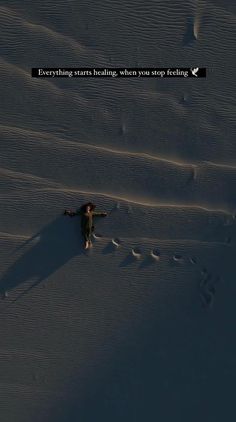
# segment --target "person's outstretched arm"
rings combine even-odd
[[[78,215],[76,214],[78,213],[71,210],[65,210],[64,213],[64,215],[67,215],[71,217]]]
[[[107,212],[104,212],[92,211],[92,215],[95,216],[99,216],[103,217],[107,216]]]
[[[65,210],[64,214],[67,215],[72,216],[81,215],[84,213],[80,210],[73,211],[71,210]]]

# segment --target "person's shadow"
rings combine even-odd
[[[15,251],[23,250],[22,254],[16,261],[3,275],[0,280],[0,294],[4,294],[14,289],[21,284],[28,281],[29,285],[21,294],[17,296],[16,300],[35,286],[41,282],[76,255],[83,253],[83,248],[80,229],[80,218],[72,219],[68,217],[60,216],[47,225],[39,232],[30,239],[18,247]]]

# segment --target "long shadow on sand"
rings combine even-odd
[[[0,294],[14,289],[22,283],[29,282],[29,285],[17,299],[42,281],[76,255],[83,253],[82,243],[80,237],[80,228],[79,221],[72,220],[63,216],[59,216],[30,239],[21,245],[16,251],[22,250],[22,255],[16,261],[3,275],[0,281]]]

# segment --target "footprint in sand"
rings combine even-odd
[[[183,94],[180,100],[180,103],[184,105],[187,105],[189,101],[189,98],[188,94]]]
[[[117,249],[119,247],[121,243],[120,239],[116,238],[112,239],[112,243]]]
[[[128,214],[132,214],[133,213],[133,209],[131,205],[128,206],[128,212],[127,210]]]
[[[188,94],[184,94],[182,100],[183,98],[183,102],[186,103],[187,102],[189,98]]]
[[[178,263],[182,263],[184,261],[184,257],[183,259],[182,255],[178,254],[174,254],[176,255],[173,255],[173,260]]]
[[[206,268],[203,268],[201,272],[202,278],[200,283],[200,287],[204,287],[211,279],[211,277],[212,277],[210,273],[209,274]]]
[[[103,235],[99,234],[95,233],[97,234],[93,233],[93,236],[95,240],[98,240],[102,238],[102,236]]]
[[[193,183],[197,178],[197,168],[194,164],[190,170],[189,177],[187,179],[187,183]]]
[[[209,286],[208,290],[204,291],[201,296],[202,300],[203,306],[207,307],[211,307],[212,306],[215,294],[215,288],[212,284],[212,286]]]
[[[195,17],[189,17],[186,22],[186,30],[183,39],[183,45],[187,46],[190,45],[198,39],[199,26],[198,22],[199,21],[193,18]]]
[[[197,179],[197,167],[195,166],[193,166],[191,170],[191,180],[194,181]]]
[[[197,168],[195,165],[192,170],[193,178],[193,180],[196,180],[197,178]]]
[[[123,120],[121,123],[119,130],[119,135],[124,136],[127,132],[127,123]]]
[[[229,226],[233,225],[233,218],[231,217],[232,218],[227,217],[229,218],[225,218],[223,222],[224,227],[225,226]]]
[[[160,259],[160,253],[158,249],[153,249],[150,254],[152,258],[156,261],[159,261]]]
[[[203,277],[200,283],[201,295],[202,303],[204,307],[211,307],[213,303],[216,291],[216,284],[220,281],[220,277],[219,276],[213,277],[212,274],[208,273],[206,269],[204,268],[201,273]]]
[[[201,281],[204,281],[205,277],[206,279],[208,275],[209,276],[207,269],[204,267],[201,272],[202,277],[203,275],[203,280]]]
[[[141,252],[140,248],[133,248],[131,252],[133,256],[137,259],[140,259],[142,255]]]

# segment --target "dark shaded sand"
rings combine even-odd
[[[0,422],[140,422],[147,421],[176,422],[211,422],[234,421],[236,417],[234,398],[236,363],[235,321],[236,155],[234,56],[236,12],[234,1],[217,0],[192,2],[168,1],[54,1],[2,0],[0,7],[0,240],[1,256],[0,295]],[[208,79],[50,79],[31,79],[31,67],[71,67],[90,67],[207,67]],[[75,208],[88,200],[95,202],[98,209],[109,211],[108,218],[97,221],[92,249],[85,253],[82,247],[79,218],[70,219],[62,215],[64,208]]]

